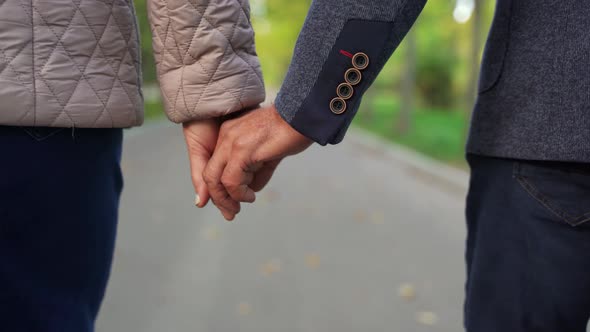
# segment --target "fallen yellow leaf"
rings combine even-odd
[[[415,288],[412,284],[408,283],[406,283],[399,286],[399,296],[406,300],[406,301],[410,301],[414,299],[416,295],[415,292]]]
[[[238,306],[238,314],[241,316],[245,316],[249,315],[252,311],[251,305],[249,303],[245,302],[241,302]]]
[[[275,273],[279,272],[281,269],[281,261],[278,259],[272,259],[267,262],[260,267],[260,271],[263,275],[268,277]]]
[[[421,312],[418,312],[416,316],[417,321],[422,324],[425,325],[432,326],[436,324],[438,320],[438,316],[433,312],[425,311]]]
[[[214,226],[210,226],[205,230],[204,234],[207,240],[217,240],[219,237],[219,230]]]
[[[320,265],[320,257],[316,254],[309,254],[308,256],[307,254],[305,261],[307,266],[312,269],[317,269]]]

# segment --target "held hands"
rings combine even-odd
[[[233,220],[240,210],[240,203],[251,203],[255,201],[257,192],[263,189],[271,178],[277,166],[283,158],[300,153],[311,145],[312,141],[295,130],[281,118],[274,106],[270,106],[250,111],[237,118],[225,121],[220,126],[217,120],[197,121],[184,124],[184,131],[189,153],[193,183],[198,196],[197,206],[201,207],[205,206],[210,197],[227,221]]]

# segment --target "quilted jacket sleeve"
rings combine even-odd
[[[265,100],[265,90],[259,61],[255,50],[254,33],[250,21],[249,0],[148,0],[148,13],[152,34],[154,55],[156,61],[158,78],[166,112],[170,120],[178,123],[221,116],[260,104]]]

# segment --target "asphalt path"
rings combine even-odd
[[[430,331],[453,332],[462,331],[461,319],[464,278],[464,203],[466,174],[452,171],[454,178],[450,179],[442,166],[396,147],[389,148],[353,130],[342,144],[335,147],[315,146],[301,155],[285,160],[269,185],[253,205],[246,206],[233,223],[226,223],[212,206],[202,209],[194,208],[186,154],[179,127],[167,124],[152,124],[143,129],[127,131],[123,163],[125,183],[116,253],[111,280],[97,326],[97,332],[291,332],[365,332],[376,331],[413,332]]]

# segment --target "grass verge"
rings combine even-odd
[[[464,145],[467,116],[464,112],[420,107],[414,110],[409,126],[404,134],[400,129],[400,103],[395,97],[387,96],[376,96],[365,101],[353,123],[356,126],[370,131],[387,140],[403,145],[439,160],[458,165],[464,165]]]

